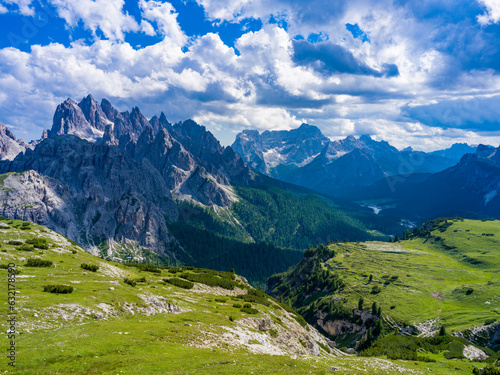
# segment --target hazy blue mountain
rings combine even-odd
[[[300,127],[289,131],[266,131],[261,134],[253,130],[247,130],[238,134],[232,148],[246,161],[249,166],[261,172],[284,181],[310,188],[325,194],[337,196],[344,195],[344,191],[353,187],[368,186],[384,177],[403,174],[407,175],[417,173],[436,173],[457,164],[464,154],[475,151],[475,148],[464,144],[457,144],[448,149],[429,153],[414,151],[411,147],[400,151],[385,141],[376,141],[368,135],[363,135],[358,139],[351,135],[343,139],[331,141],[316,127],[304,124]]]
[[[425,219],[443,216],[486,217],[500,218],[500,148],[479,145],[475,154],[465,154],[458,164],[443,171],[432,174],[417,174],[392,176],[378,181],[370,186],[346,191],[343,197],[355,200],[384,200],[391,203],[391,208],[385,211],[400,216]]]

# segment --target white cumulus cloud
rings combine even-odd
[[[486,13],[482,14],[477,17],[478,21],[481,25],[487,25],[493,23],[498,23],[500,20],[500,0],[478,0],[479,3],[483,5],[486,9]]]

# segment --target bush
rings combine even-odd
[[[124,263],[125,265],[130,267],[134,267],[142,271],[150,272],[154,273],[161,274],[161,270],[155,266],[150,264],[134,263]]]
[[[43,238],[31,238],[26,241],[26,243],[33,245],[36,248],[40,249],[44,249],[44,250],[48,249],[48,244],[47,239]]]
[[[278,331],[275,329],[270,329],[269,331],[269,335],[274,338],[276,338],[278,335]]]
[[[248,308],[244,307],[240,309],[240,311],[248,314],[255,314],[259,313],[259,310],[258,310],[254,308],[250,307]]]
[[[301,315],[297,314],[293,316],[296,321],[303,327],[306,327],[307,326],[307,322],[305,320]]]
[[[51,267],[53,264],[53,262],[48,260],[45,260],[37,258],[29,258],[26,263],[25,266],[30,267]]]
[[[373,286],[372,289],[371,294],[377,294],[381,292],[381,288],[377,285]]]
[[[124,280],[124,284],[125,283],[133,287],[135,287],[137,283],[136,282],[135,280],[129,278],[125,278]]]
[[[147,279],[146,281],[146,277],[140,277],[142,278],[137,278],[134,280],[138,283],[146,283]]]
[[[180,275],[180,277],[193,282],[197,282],[202,283],[206,285],[216,287],[218,286],[229,290],[233,290],[236,285],[240,284],[230,279],[223,278],[218,275],[211,274],[205,273],[189,273],[185,272]]]
[[[234,309],[235,308],[239,308],[238,309],[242,308],[242,305],[238,304],[233,304]]]
[[[26,251],[34,251],[35,248],[32,246],[26,243],[22,244],[19,248],[19,250]]]
[[[169,283],[175,286],[186,289],[191,289],[194,287],[194,283],[184,280],[177,278],[171,278],[169,279],[163,279],[164,282]]]
[[[81,263],[81,268],[85,270],[91,271],[92,272],[96,272],[99,268],[99,266],[93,264],[89,264],[83,263],[82,265]]]
[[[243,306],[243,308],[251,308],[252,307],[250,303],[245,303]]]
[[[216,303],[217,302],[224,303],[228,300],[221,298],[215,298]]]
[[[44,288],[44,292],[54,293],[61,294],[67,294],[72,293],[74,289],[72,286],[62,285],[57,285],[53,284],[51,285],[46,285],[42,288]]]
[[[482,369],[476,368],[473,369],[473,374],[476,375],[500,375],[500,368],[497,368],[493,366],[489,365],[489,366]]]
[[[8,244],[16,246],[19,246],[23,244],[23,243],[24,242],[15,240],[11,240],[7,242],[9,243]]]

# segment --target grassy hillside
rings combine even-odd
[[[311,323],[321,323],[324,332],[344,345],[354,345],[354,341],[366,336],[368,328],[374,329],[374,324],[381,318],[386,333],[397,326],[410,332],[436,333],[443,325],[449,333],[468,330],[474,327],[497,324],[500,320],[500,221],[438,220],[428,223],[411,239],[394,243],[376,242],[354,243],[333,243],[326,247],[306,252],[305,257],[294,270],[271,277],[267,285],[275,297],[291,298],[292,305]],[[344,319],[344,328],[357,324],[354,329],[342,331],[327,322]],[[363,315],[358,308],[361,297],[363,301]],[[335,278],[337,283],[324,283]],[[377,311],[370,311],[375,302]]]
[[[5,356],[0,362],[0,370],[15,374],[298,374],[329,374],[333,365],[339,374],[351,374],[355,371],[390,374],[406,373],[423,374],[430,368],[434,374],[471,374],[471,363],[456,360],[429,364],[347,356],[329,347],[325,339],[303,321],[291,308],[272,299],[242,282],[232,273],[190,268],[166,268],[109,262],[89,254],[62,236],[43,227],[25,222],[1,219],[0,224],[0,285],[7,297],[7,265],[14,262],[16,294],[16,368],[10,367]],[[1,307],[3,346],[7,344],[6,334],[7,302],[3,297]],[[51,293],[43,288],[51,285],[60,291],[74,290],[66,294]],[[28,266],[42,263],[47,262],[46,267]]]

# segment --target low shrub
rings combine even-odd
[[[381,292],[381,288],[377,285],[373,286],[372,289],[371,294],[377,294]]]
[[[25,266],[30,267],[51,267],[53,264],[53,262],[48,260],[45,260],[37,258],[29,258],[26,263]]]
[[[19,247],[19,250],[26,251],[34,251],[35,247],[26,243],[25,243],[23,244]]]
[[[48,244],[47,239],[43,238],[31,238],[26,241],[26,243],[33,245],[36,248],[45,250],[48,249]]]
[[[222,298],[215,298],[215,301],[218,302],[222,303],[226,303],[227,300]]]
[[[306,327],[307,326],[307,322],[305,320],[301,315],[298,314],[293,316],[296,321],[303,327]]]
[[[62,285],[57,285],[53,284],[51,285],[46,285],[43,287],[45,292],[60,294],[67,294],[72,293],[74,289],[72,286]]]
[[[256,309],[251,307],[249,308],[244,307],[240,309],[240,311],[248,314],[256,314],[260,311]]]
[[[500,375],[500,368],[490,365],[486,367],[481,369],[479,368],[474,368],[472,373],[474,374],[472,375]]]
[[[238,309],[242,308],[242,305],[238,304],[233,304],[234,309],[235,308],[239,308]]]
[[[138,283],[145,283],[147,282],[146,277],[140,277],[142,278],[137,278],[134,280]]]
[[[278,335],[278,331],[275,329],[270,329],[269,331],[269,335],[274,338],[276,338]]]
[[[142,271],[150,272],[154,273],[161,274],[161,270],[155,266],[150,264],[134,263],[124,263],[125,265],[130,267],[134,267]]]
[[[83,263],[82,265],[81,263],[81,268],[85,270],[91,271],[92,272],[96,272],[99,268],[99,266],[92,264]]]
[[[239,285],[239,283],[234,281],[230,279],[223,278],[218,275],[206,273],[191,273],[185,272],[180,275],[181,278],[194,282],[198,282],[210,286],[217,287],[221,287],[229,290],[233,290],[235,286]]]
[[[250,303],[245,303],[243,306],[243,308],[251,308],[252,307]]]
[[[23,242],[22,241],[14,240],[10,240],[9,239],[8,244],[16,246],[19,246],[23,244]]]
[[[124,284],[125,283],[133,287],[135,287],[137,284],[135,280],[129,278],[125,278],[124,280]]]
[[[191,289],[194,287],[194,283],[190,282],[191,281],[184,280],[177,278],[171,278],[169,279],[163,279],[164,282],[169,283],[175,286],[186,289]]]

